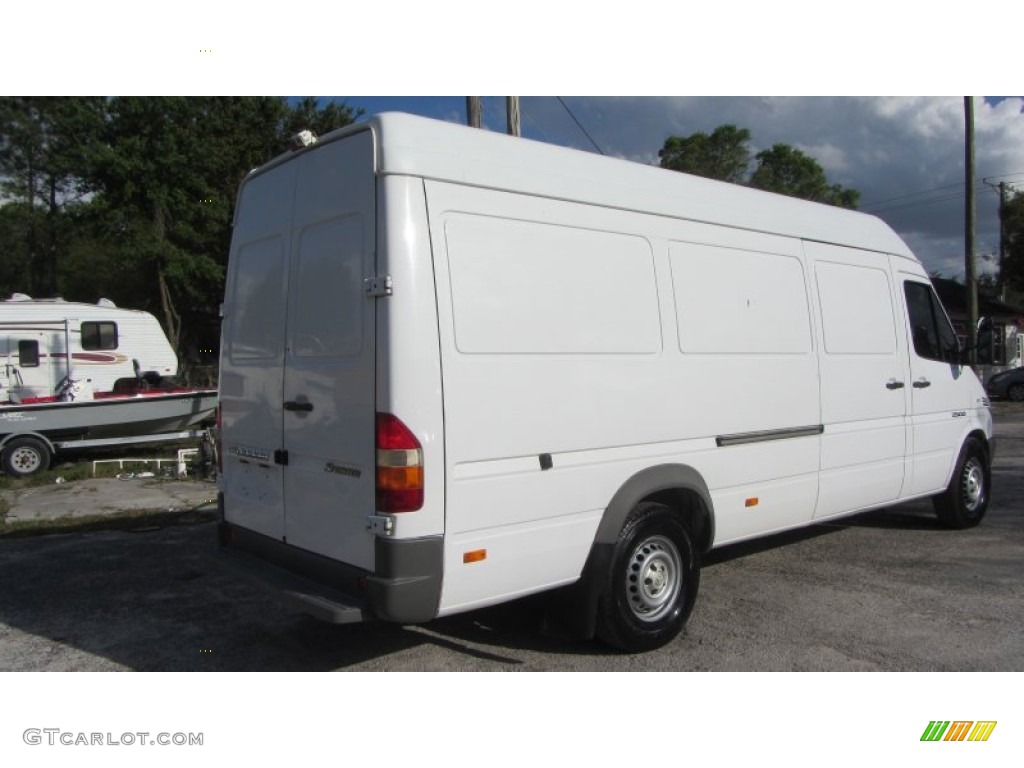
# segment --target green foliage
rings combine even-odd
[[[764,190],[852,209],[857,207],[860,193],[856,190],[829,183],[821,166],[812,158],[792,146],[779,143],[755,156],[755,169],[748,179],[747,173],[751,162],[749,144],[751,136],[749,130],[729,124],[717,127],[711,134],[698,132],[685,137],[669,136],[659,152],[660,167],[715,179],[745,185]]]
[[[1003,212],[1006,241],[1006,259],[1001,278],[1007,288],[1017,294],[1024,293],[1024,192],[1015,192],[1008,198]]]
[[[330,102],[325,105],[320,106],[316,97],[305,97],[293,106],[288,113],[285,125],[285,135],[290,136],[304,129],[310,130],[318,136],[322,136],[336,129],[352,123],[364,113],[362,109],[356,110],[344,103]]]
[[[288,149],[288,137],[304,127],[322,134],[352,122],[361,113],[342,103],[321,104],[313,97],[290,104],[281,97],[213,97],[33,98],[0,98],[0,294],[22,291],[39,297],[59,293],[69,300],[93,301],[106,296],[121,306],[154,311],[180,353],[190,345],[211,346],[215,339],[196,337],[207,331],[216,334],[217,307],[221,299],[231,232],[231,220],[239,185],[246,172]]]
[[[0,243],[20,252],[24,262],[17,289],[45,296],[53,295],[57,290],[60,255],[74,233],[67,225],[63,213],[81,203],[90,190],[89,177],[96,141],[103,124],[103,99],[94,97],[55,98],[41,97],[0,97],[0,195],[20,207],[20,221],[16,239]],[[4,236],[13,236],[13,232],[5,231]],[[6,281],[0,274],[0,283]]]
[[[859,192],[836,185],[830,185],[821,166],[814,159],[797,149],[785,144],[777,143],[771,149],[760,152],[755,156],[757,166],[750,179],[750,186],[755,188],[813,201],[849,208],[855,208],[859,199]]]
[[[729,124],[717,127],[710,135],[699,131],[686,137],[669,136],[659,154],[661,167],[728,182],[741,183],[745,180],[749,163],[750,131]]]

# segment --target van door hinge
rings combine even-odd
[[[389,516],[372,515],[367,518],[367,529],[372,535],[389,536],[393,535],[394,522],[393,518]]]
[[[390,275],[379,277],[371,277],[364,279],[364,289],[367,296],[375,298],[391,296],[393,292],[393,286],[392,279]]]

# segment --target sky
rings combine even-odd
[[[750,130],[754,152],[782,141],[807,152],[823,166],[830,181],[860,190],[862,210],[879,214],[901,235],[932,272],[961,276],[964,262],[964,97],[905,94],[1019,93],[1021,81],[1011,54],[1019,48],[1018,31],[1000,0],[975,0],[964,12],[938,6],[922,14],[920,4],[870,0],[833,8],[816,0],[733,0],[729,3],[669,5],[651,0],[633,0],[624,7],[529,0],[495,6],[458,0],[378,0],[360,5],[313,1],[288,6],[253,0],[241,15],[234,4],[212,0],[177,0],[172,14],[131,0],[49,0],[45,57],[40,55],[37,35],[10,33],[39,24],[33,4],[13,4],[3,12],[7,34],[0,33],[0,93],[47,95],[99,94],[284,95],[350,94],[337,97],[370,113],[395,109],[462,123],[466,93],[519,93],[526,137],[597,151],[554,94],[563,94],[566,105],[606,154],[652,164],[665,139],[732,123]],[[998,250],[997,195],[981,179],[1024,187],[1024,100],[1020,97],[976,97],[977,254],[989,258]],[[486,97],[485,118],[490,128],[504,130],[503,97]]]
[[[880,216],[902,236],[930,272],[962,279],[965,260],[965,126],[963,97],[620,97],[521,97],[520,108],[524,137],[649,164],[658,164],[657,153],[669,135],[687,135],[729,123],[750,129],[752,154],[779,142],[791,144],[819,161],[830,181],[861,191],[859,209]],[[976,247],[978,272],[992,270],[999,247],[998,182],[1024,192],[1024,100],[1020,97],[978,97],[974,98],[975,150]],[[364,117],[384,111],[400,111],[465,123],[465,97],[361,97],[332,97],[365,111]],[[484,121],[489,130],[505,131],[505,97],[484,97]]]

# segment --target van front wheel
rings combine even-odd
[[[986,452],[978,440],[971,438],[964,445],[949,486],[945,492],[933,499],[936,515],[945,526],[955,529],[965,529],[978,525],[986,513],[989,501],[990,473]]]
[[[619,535],[598,607],[597,635],[606,643],[630,652],[651,650],[665,645],[679,634],[691,612],[697,595],[699,580],[698,558],[688,530],[671,508],[661,504],[646,502],[638,505],[627,518]]]

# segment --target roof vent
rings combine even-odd
[[[101,298],[96,302],[97,306],[108,308],[116,308],[116,304],[112,300],[105,298]]]
[[[309,130],[303,130],[291,137],[290,143],[292,148],[296,150],[306,148],[318,142],[318,139],[315,133]]]

